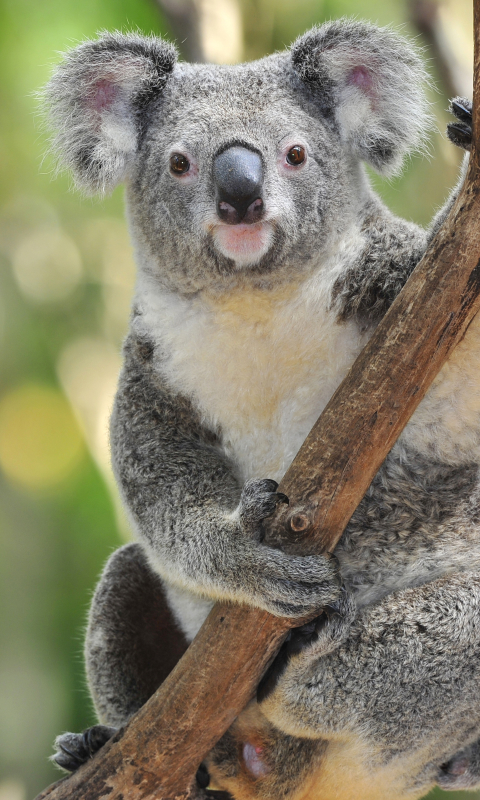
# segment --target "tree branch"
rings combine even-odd
[[[155,4],[160,10],[186,60],[195,63],[203,63],[207,61],[201,37],[200,22],[200,7],[194,0],[154,0]]]
[[[478,135],[480,128],[480,75],[479,62],[480,0],[475,0],[474,142],[466,182],[450,214],[412,276],[317,422],[279,487],[292,499],[288,510],[281,511],[270,526],[269,536],[303,552],[331,552],[379,467],[434,378],[480,308],[480,167]],[[247,607],[217,605],[181,661],[155,694],[130,722],[91,760],[70,777],[45,790],[37,800],[94,800],[108,795],[108,800],[141,800],[185,800],[194,796],[194,775],[203,756],[210,750],[255,692],[259,680],[291,623]]]
[[[242,60],[243,40],[241,14],[238,0],[154,0],[155,4],[161,11],[183,55],[187,61],[198,63],[212,62],[217,63],[234,63]]]
[[[471,82],[471,69],[459,57],[458,48],[454,48],[448,34],[448,26],[442,18],[439,0],[410,0],[410,15],[413,23],[429,44],[447,93],[451,97],[457,95],[465,97],[470,97],[472,89]]]

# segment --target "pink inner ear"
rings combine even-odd
[[[90,97],[88,102],[92,110],[97,113],[101,113],[110,107],[118,96],[118,86],[108,79],[100,79],[94,83]]]
[[[351,85],[355,86],[366,94],[372,95],[374,92],[374,81],[372,73],[364,66],[360,65],[355,67],[350,71],[347,82]]]

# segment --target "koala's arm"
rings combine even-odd
[[[151,562],[162,576],[172,583],[213,599],[232,599],[261,607],[280,615],[298,616],[335,600],[339,592],[334,564],[324,557],[290,557],[261,543],[261,521],[275,510],[276,503],[285,498],[276,493],[277,484],[271,480],[249,481],[242,490],[215,434],[206,428],[190,401],[170,390],[154,367],[153,346],[132,333],[126,342],[124,367],[112,417],[111,442],[114,470],[140,539],[148,551]]]
[[[276,727],[290,735],[317,739],[358,740],[367,753],[374,754],[382,764],[393,758],[403,760],[403,770],[412,758],[409,769],[418,771],[414,778],[435,782],[450,771],[451,778],[456,765],[447,766],[449,761],[480,737],[480,574],[476,571],[443,578],[421,587],[408,589],[386,598],[378,605],[365,608],[355,617],[351,599],[344,597],[341,616],[321,617],[314,630],[295,633],[285,648],[289,648],[288,664],[275,689],[261,705],[261,710]],[[470,782],[478,771],[472,755]]]
[[[337,281],[334,287],[334,298],[338,308],[339,318],[343,320],[355,319],[361,327],[369,327],[378,323],[395,299],[448,215],[464,182],[467,169],[472,133],[472,104],[468,99],[456,97],[450,102],[450,111],[458,120],[447,125],[447,135],[452,143],[466,151],[458,182],[426,231],[393,215],[382,207],[380,212],[375,200],[365,208],[362,228],[365,244],[359,256]]]
[[[340,321],[355,320],[361,329],[367,329],[378,324],[405,284],[413,270],[424,254],[428,241],[427,233],[419,227],[400,218],[396,218],[384,207],[372,200],[366,210],[361,230],[364,241],[364,246],[350,266],[337,280],[333,288],[333,297]]]

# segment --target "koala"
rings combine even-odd
[[[286,498],[277,485],[315,421],[425,251],[456,197],[456,189],[427,230],[392,215],[373,191],[364,165],[388,176],[399,171],[406,156],[424,142],[431,124],[424,92],[426,73],[416,49],[391,30],[344,18],[310,30],[285,51],[252,63],[228,66],[178,64],[174,46],[158,38],[114,33],[80,45],[61,62],[46,91],[56,151],[82,190],[103,193],[125,181],[127,214],[138,270],[130,327],[111,424],[112,464],[137,541],[118,550],[108,561],[92,601],[86,643],[87,674],[100,723],[84,733],[59,736],[56,763],[71,771],[92,755],[153,693],[199,629],[216,600],[246,603],[294,620],[317,614],[316,620],[293,631],[261,685],[258,700],[242,713],[207,759],[198,776],[200,797],[216,788],[237,798],[401,798],[418,798],[437,783],[449,789],[480,785],[480,481],[480,321],[474,320],[378,472],[337,546],[335,556],[289,554],[265,542],[263,523]],[[471,140],[471,105],[457,97],[449,137],[467,151]]]

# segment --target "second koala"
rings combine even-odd
[[[162,642],[151,636],[164,595],[186,641],[194,637],[216,599],[247,603],[293,619],[333,604],[341,612],[329,621],[295,635],[287,646],[288,668],[262,705],[246,712],[213,753],[208,764],[218,784],[240,797],[304,797],[337,797],[339,777],[349,768],[353,779],[345,797],[362,797],[376,785],[379,798],[389,785],[394,798],[418,797],[437,781],[454,788],[479,781],[475,743],[480,737],[479,658],[480,559],[478,466],[480,462],[480,323],[475,321],[430,390],[377,475],[336,550],[340,572],[325,556],[291,556],[262,544],[262,522],[284,498],[276,486],[322,410],[424,252],[448,205],[426,231],[391,214],[371,189],[363,164],[392,175],[428,132],[423,67],[414,49],[388,29],[344,20],[312,29],[285,52],[233,68],[177,63],[174,47],[159,39],[111,34],[76,48],[58,68],[47,90],[59,157],[86,191],[106,191],[125,180],[128,218],[138,269],[132,319],[110,431],[114,470],[138,540],[111,556],[92,603],[86,649],[89,683],[103,729],[59,738],[58,763],[72,769],[143,704],[164,676]],[[458,144],[468,145],[469,104],[458,101],[454,107],[460,122],[451,134]]]

